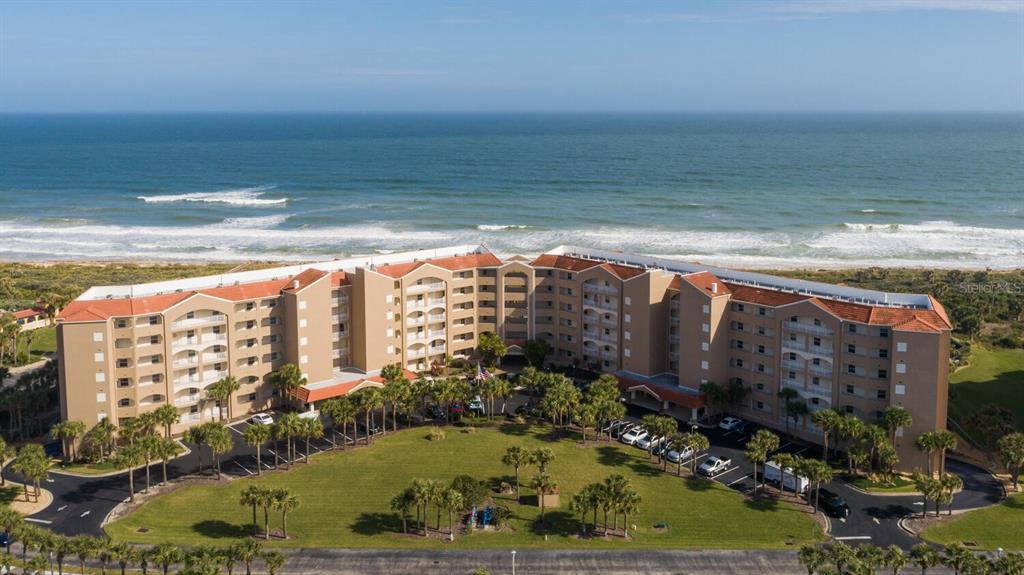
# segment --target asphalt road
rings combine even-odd
[[[107,477],[78,477],[53,473],[44,486],[54,494],[54,503],[28,519],[63,534],[101,534],[103,520],[113,508],[128,497],[128,481],[126,472]],[[898,526],[899,519],[922,511],[920,498],[913,496],[885,496],[871,495],[855,490],[842,481],[834,481],[827,487],[845,498],[852,509],[846,520],[831,519],[833,537],[851,543],[868,542],[882,546],[894,544],[907,548],[918,541]],[[714,428],[700,430],[711,438],[712,447],[707,454],[698,454],[698,465],[709,453],[731,458],[733,463],[726,471],[717,475],[713,480],[745,494],[753,489],[752,466],[743,455],[743,446],[748,437]],[[969,509],[998,503],[1003,497],[1002,488],[996,480],[984,470],[949,459],[947,466],[964,479],[964,489],[954,497],[953,509]],[[257,474],[255,450],[245,444],[242,435],[247,423],[241,422],[231,426],[236,441],[233,450],[222,457],[221,468],[224,473],[241,477]],[[197,473],[198,464],[194,445],[188,445],[194,452],[174,460],[169,466],[169,477],[176,478]],[[783,440],[780,450],[808,457],[821,456],[817,447]],[[276,446],[269,444],[261,450],[262,463],[266,469],[273,466]],[[310,454],[314,455],[331,447],[331,437],[311,441]],[[144,481],[144,472],[136,469],[136,490],[141,489]],[[160,465],[153,465],[152,479],[157,482],[161,475]],[[204,448],[204,464],[208,473],[211,460],[208,450]],[[509,403],[509,412],[525,398],[520,397]],[[305,444],[300,440],[298,459],[302,460]],[[6,477],[17,480],[17,475],[5,470]],[[630,410],[630,416],[642,415],[641,410]],[[284,453],[277,453],[284,463]]]

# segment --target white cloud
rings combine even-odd
[[[1024,4],[1018,0],[794,0],[773,5],[768,10],[774,12],[816,14],[830,14],[876,12],[909,11],[919,10],[928,11],[989,12],[1006,13],[1020,13],[1024,8]]]

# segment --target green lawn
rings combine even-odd
[[[969,366],[953,373],[950,378],[951,390],[950,415],[958,422],[966,426],[969,416],[986,405],[995,404],[1005,407],[1015,413],[1017,426],[1024,432],[1024,349],[991,349],[975,346],[971,353]]]
[[[921,536],[928,541],[943,544],[958,542],[974,542],[979,548],[990,549],[1001,547],[1007,550],[1019,551],[1024,550],[1024,493],[1011,495],[1003,504],[967,513],[946,523],[931,527],[922,532]]]
[[[42,358],[44,353],[55,353],[57,345],[56,340],[56,326],[49,326],[34,330],[31,332],[31,345],[29,345],[28,336],[25,332],[19,336],[18,349],[19,353],[24,352],[28,353],[30,358],[30,363]]]
[[[448,427],[446,440],[428,441],[426,428],[407,430],[380,439],[371,447],[322,455],[290,472],[211,485],[188,486],[151,501],[137,511],[106,527],[114,539],[143,543],[169,541],[180,544],[216,543],[247,535],[252,511],[237,504],[240,491],[255,480],[269,487],[287,487],[301,497],[301,507],[289,516],[289,534],[295,537],[278,545],[350,547],[433,547],[452,544],[399,533],[401,522],[388,508],[389,499],[416,478],[447,480],[464,473],[489,482],[512,481],[512,470],[499,462],[507,446],[550,447],[556,456],[548,471],[561,486],[562,507],[548,510],[548,538],[533,529],[538,507],[513,503],[512,496],[495,495],[496,502],[512,508],[511,532],[477,532],[458,539],[453,546],[482,548],[553,547],[770,548],[821,540],[821,532],[809,515],[786,504],[768,502],[753,504],[718,484],[700,480],[690,482],[662,472],[647,462],[642,451],[615,443],[579,448],[574,440],[549,441],[545,428],[506,424],[499,428],[479,428],[475,434]],[[582,540],[575,537],[579,527],[575,516],[567,511],[570,496],[588,482],[598,481],[615,472],[628,476],[643,499],[640,513],[629,520],[637,526],[630,543],[619,538]],[[665,521],[670,527],[658,533],[653,525]],[[524,483],[537,471],[532,468],[523,473]],[[533,499],[524,487],[524,502]]]
[[[882,483],[863,476],[849,477],[844,477],[844,479],[855,486],[866,491],[876,493],[912,493],[916,491],[916,487],[913,481],[898,476],[893,478],[892,483]]]
[[[63,466],[61,460],[55,460],[52,466],[53,471],[64,471],[71,473],[86,475],[100,475],[119,470],[110,459],[101,463],[79,463]]]

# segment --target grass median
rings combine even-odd
[[[377,440],[372,447],[320,455],[288,472],[215,484],[187,486],[157,498],[106,528],[114,539],[142,543],[171,542],[184,545],[225,543],[248,535],[252,509],[238,505],[240,491],[254,481],[271,488],[285,487],[300,497],[302,506],[288,516],[290,540],[271,543],[299,547],[435,547],[445,545],[468,548],[563,547],[626,548],[781,548],[821,540],[821,531],[808,514],[782,502],[749,502],[739,494],[713,482],[685,480],[660,470],[638,449],[614,443],[580,447],[574,439],[549,440],[547,427],[506,424],[496,428],[480,428],[471,434],[450,427],[444,440],[430,441],[424,428],[405,430]],[[475,531],[450,543],[401,533],[401,520],[389,510],[389,500],[415,478],[449,480],[463,473],[491,483],[513,480],[513,470],[500,464],[507,446],[550,447],[556,456],[548,471],[561,487],[561,507],[547,510],[548,529],[542,531],[534,526],[540,508],[514,502],[514,495],[493,494],[496,504],[509,506],[513,514],[509,528],[499,532]],[[632,541],[619,537],[579,539],[578,515],[568,511],[568,499],[583,486],[615,473],[627,476],[643,499],[639,513],[630,517]],[[526,485],[536,468],[521,471],[522,482]],[[523,487],[523,502],[532,501],[532,491]],[[667,530],[653,527],[664,521]]]

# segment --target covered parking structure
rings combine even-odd
[[[620,388],[628,403],[670,416],[682,422],[696,422],[704,416],[706,411],[706,403],[700,391],[680,386],[677,377],[668,373],[651,376],[646,376],[623,370],[614,373]]]

